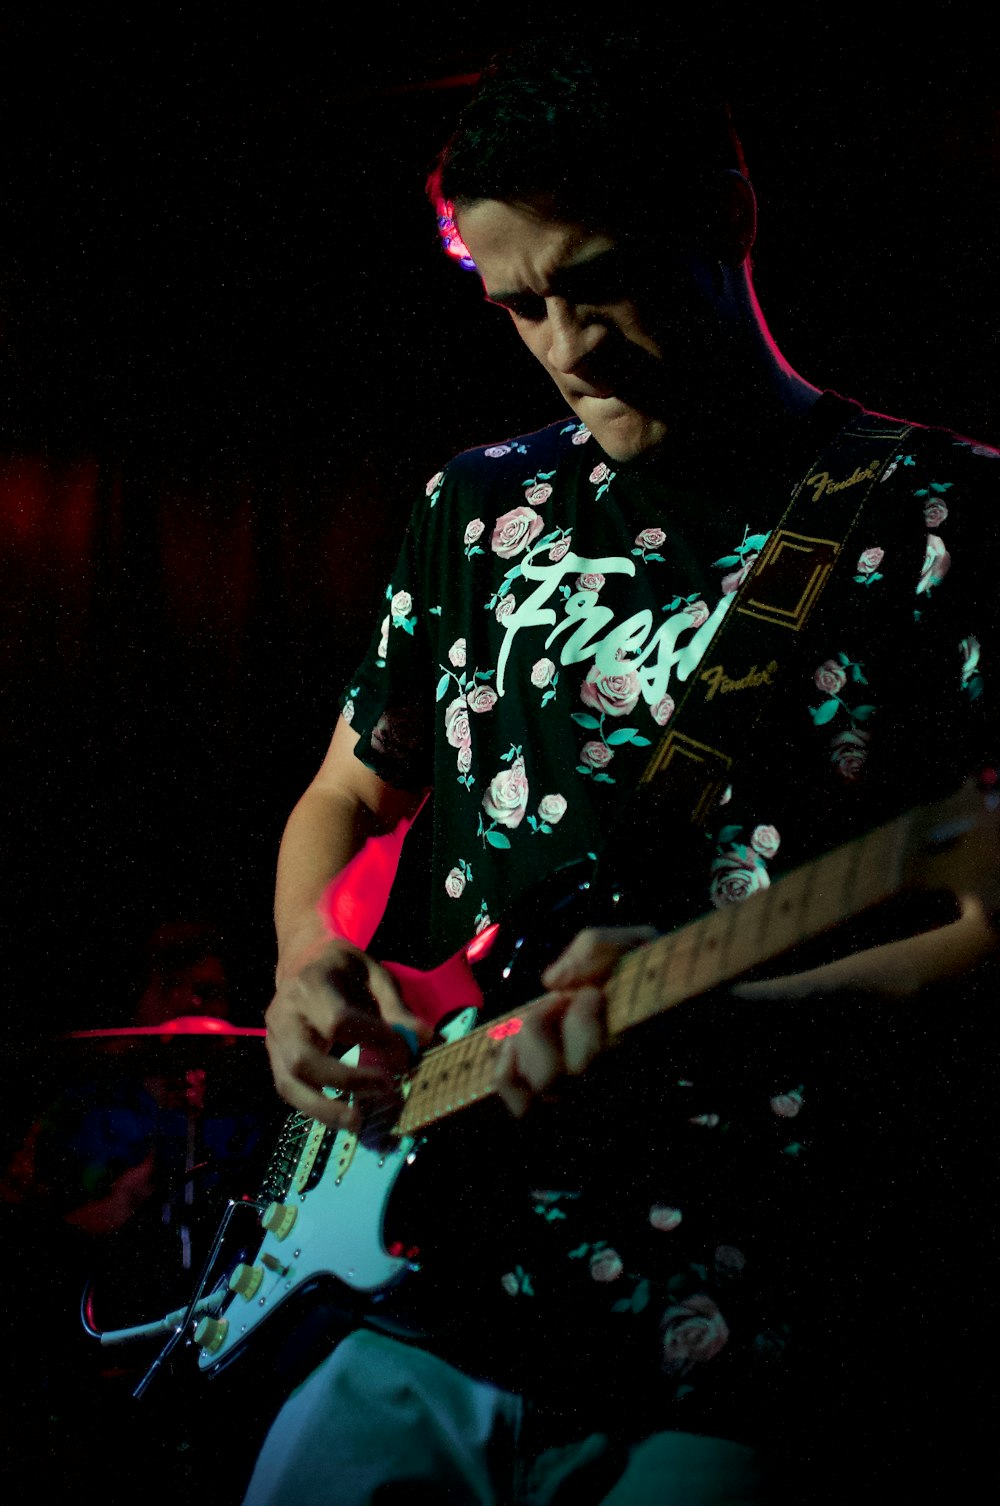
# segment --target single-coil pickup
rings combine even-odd
[[[319,1121],[315,1121],[307,1138],[291,1184],[291,1191],[300,1194],[307,1192],[318,1184],[333,1156],[335,1174],[338,1179],[343,1175],[353,1158],[357,1143],[357,1135],[344,1130],[335,1131]]]

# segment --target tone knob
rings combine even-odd
[[[194,1341],[205,1353],[212,1354],[217,1352],[224,1342],[227,1334],[229,1325],[227,1320],[214,1318],[205,1316],[198,1324],[194,1336]]]
[[[271,1203],[265,1212],[261,1221],[264,1228],[274,1235],[275,1239],[282,1240],[288,1236],[298,1216],[298,1210],[297,1206],[278,1203]]]
[[[229,1280],[229,1289],[249,1301],[255,1296],[262,1282],[264,1274],[263,1267],[240,1263],[234,1269]]]

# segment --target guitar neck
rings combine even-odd
[[[863,837],[834,850],[750,895],[745,901],[712,912],[625,956],[606,987],[608,1034],[612,1042],[628,1030],[691,998],[702,995],[892,897],[900,888],[913,813],[906,813]],[[492,1095],[495,1064],[504,1039],[519,1032],[532,1007],[531,1003],[478,1027],[461,1040],[430,1049],[406,1081],[406,1101],[393,1133],[408,1136]]]

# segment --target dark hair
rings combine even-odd
[[[709,187],[721,170],[746,168],[727,105],[704,62],[675,48],[660,35],[590,35],[582,40],[538,39],[498,54],[483,72],[474,99],[465,107],[428,180],[428,193],[441,216],[486,198],[510,201],[541,193],[552,194],[558,211],[589,224],[619,223],[640,232],[672,227],[685,238],[697,237]]]

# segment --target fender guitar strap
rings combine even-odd
[[[778,687],[801,656],[806,627],[815,612],[835,566],[846,550],[870,496],[914,425],[863,411],[845,425],[819,454],[794,489],[785,513],[768,539],[677,702],[666,733],[655,748],[627,810],[626,826],[650,822],[679,817],[701,827],[730,781],[739,750],[749,747]],[[753,691],[739,698],[739,716],[735,715],[730,690]]]

